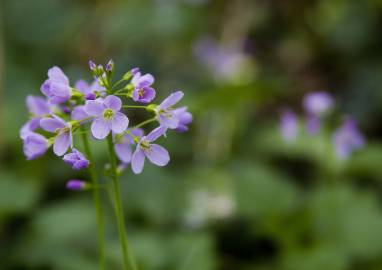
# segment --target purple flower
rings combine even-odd
[[[89,162],[81,152],[74,148],[73,148],[71,153],[64,155],[63,159],[65,163],[66,163],[72,166],[73,169],[78,170],[84,169],[88,167],[89,166]]]
[[[37,158],[45,154],[49,146],[48,140],[46,138],[39,134],[35,133],[29,133],[23,140],[23,149],[24,153],[28,160],[36,159]]]
[[[90,70],[92,70],[92,71],[96,69],[97,66],[96,65],[92,60],[89,60],[88,62]]]
[[[130,70],[132,71],[130,71],[133,76],[137,74],[139,71],[140,73],[140,69],[137,67],[134,68]]]
[[[333,140],[335,151],[337,155],[340,159],[346,159],[350,156],[353,151],[361,148],[365,145],[365,141],[364,137],[360,132],[357,127],[356,122],[352,119],[347,119],[339,129],[335,132],[333,136]]]
[[[131,81],[134,87],[133,94],[133,100],[139,102],[144,103],[148,103],[152,101],[155,97],[156,93],[154,89],[150,87],[154,82],[154,77],[150,74],[146,74],[142,76],[140,72],[136,72],[134,76]]]
[[[41,89],[42,93],[47,96],[51,104],[58,104],[66,102],[70,97],[70,90],[69,81],[65,74],[64,74],[60,68],[55,66],[48,70],[48,75],[49,79],[48,79],[42,84]]]
[[[53,115],[53,118],[42,118],[40,121],[40,127],[49,132],[57,134],[54,141],[53,147],[53,151],[57,156],[61,156],[65,154],[69,147],[73,147],[73,143],[72,128],[70,123],[67,123],[62,119],[57,116]]]
[[[32,117],[26,124],[24,124],[20,131],[20,136],[21,138],[25,138],[30,132],[34,132],[38,127],[39,129],[39,122],[42,117],[51,113],[51,109],[46,99],[42,98],[43,97],[29,95],[26,100],[26,104],[29,111]]]
[[[87,118],[91,117],[91,116],[87,114],[85,110],[85,106],[83,105],[79,105],[79,106],[74,107],[71,113],[71,117],[73,120],[80,121]],[[91,121],[89,120],[88,121],[84,121],[80,123],[82,124],[86,122]]]
[[[82,80],[78,80],[75,84],[75,88],[79,90],[80,92],[84,94],[85,98],[88,100],[92,100],[96,99],[97,93],[100,93],[101,95],[105,93],[105,88],[100,85],[98,81],[99,80],[94,80],[92,84],[89,85],[86,81]]]
[[[309,115],[307,119],[306,125],[306,129],[309,134],[314,135],[318,133],[320,131],[321,127],[321,121],[319,117],[315,115]]]
[[[115,96],[111,95],[105,98],[104,100],[100,99],[94,100],[88,100],[85,105],[85,112],[91,116],[94,116],[95,118],[92,123],[91,128],[92,133],[95,138],[99,139],[103,139],[109,134],[111,130],[115,133],[121,133],[127,129],[129,121],[126,115],[118,111],[122,108],[122,104],[121,99]]]
[[[140,140],[135,151],[132,156],[131,161],[132,169],[135,174],[141,173],[143,169],[146,156],[150,161],[150,162],[158,166],[166,166],[170,159],[168,151],[161,146],[156,144],[152,144],[156,139],[163,135],[167,128],[161,126],[151,131],[147,136],[143,136]]]
[[[179,116],[173,108],[172,108],[183,96],[184,95],[182,91],[178,91],[171,94],[159,105],[157,106],[156,110],[157,118],[160,124],[166,128],[175,129],[179,126],[179,122],[180,122]]]
[[[69,180],[66,184],[66,188],[70,190],[79,191],[85,190],[89,188],[90,186],[90,184],[86,182],[81,180],[73,179],[74,180]]]
[[[132,154],[132,150],[130,145],[134,144],[134,138],[129,134],[125,134],[125,135],[117,140],[114,146],[115,151],[117,155],[121,162],[126,163],[130,163]],[[138,138],[141,138],[144,134],[143,130],[139,128],[137,128],[130,131],[132,135]]]
[[[281,116],[280,123],[280,130],[282,138],[287,142],[295,141],[296,137],[297,137],[298,125],[296,116],[293,112],[289,110],[285,110],[282,114]]]
[[[180,107],[182,108],[174,109],[173,112],[174,114],[179,120],[177,127],[176,126],[175,131],[180,132],[184,132],[188,131],[188,126],[192,121],[193,119],[192,114],[187,111],[187,107]]]
[[[106,65],[105,70],[110,72],[113,71],[114,67],[114,63],[113,60],[109,60],[107,64]]]
[[[313,92],[306,94],[303,101],[303,105],[307,113],[310,114],[317,116],[320,116],[324,114],[329,110],[331,109],[334,104],[333,99],[329,94],[325,92],[320,91],[318,92]]]

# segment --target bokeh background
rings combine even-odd
[[[177,88],[186,92],[182,104],[187,104],[195,119],[187,134],[173,134],[161,142],[170,151],[172,160],[166,168],[147,165],[144,172],[137,177],[128,170],[121,179],[128,235],[138,262],[142,270],[373,270],[382,269],[382,120],[382,41],[380,33],[382,26],[382,0],[323,0],[309,1],[245,0],[132,0],[125,1],[55,0],[1,0],[0,9],[0,270],[97,270],[97,256],[94,214],[90,192],[72,192],[65,189],[65,182],[71,178],[87,178],[86,173],[76,173],[51,153],[38,160],[25,161],[18,130],[27,119],[25,97],[29,94],[38,95],[40,86],[45,79],[47,69],[54,65],[60,66],[74,83],[78,78],[92,79],[86,62],[90,59],[102,64],[112,57],[120,75],[136,66],[156,76],[157,102]],[[321,89],[332,94],[336,104],[319,134],[309,137],[304,128],[305,115],[301,104],[304,94]],[[366,146],[346,160],[339,160],[333,152],[332,133],[348,115],[355,118],[367,140]],[[105,196],[104,201],[107,208],[107,257],[109,269],[122,269],[115,220]],[[292,143],[285,142],[280,135],[278,122],[283,108],[291,108],[300,116],[300,129],[297,139]],[[93,143],[100,172],[106,159],[105,148],[101,143]],[[132,111],[130,118],[140,119],[146,115]]]

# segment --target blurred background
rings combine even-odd
[[[87,64],[89,58],[100,64],[113,58],[119,75],[136,66],[156,77],[157,103],[174,90],[181,89],[186,93],[181,105],[188,105],[195,118],[186,134],[173,134],[160,142],[171,152],[171,163],[162,169],[148,164],[141,175],[134,175],[128,170],[121,179],[128,235],[140,268],[144,270],[370,270],[382,269],[382,49],[382,40],[379,34],[382,26],[382,0],[327,0],[307,1],[247,0],[136,0],[121,1],[59,0],[1,0],[0,8],[0,270],[97,270],[96,227],[91,192],[72,192],[65,189],[66,180],[73,178],[88,179],[86,173],[76,173],[51,153],[38,160],[26,161],[23,155],[19,129],[29,118],[24,99],[28,94],[39,95],[48,67],[59,65],[73,82],[80,78],[92,80]],[[306,113],[302,105],[303,97],[311,91],[327,91],[334,98],[334,106],[322,121],[320,131],[313,136],[306,131]],[[343,160],[334,152],[333,135],[347,117],[354,118],[366,140],[365,146]],[[122,269],[115,219],[105,196],[108,269]],[[280,117],[285,109],[293,110],[298,118],[293,139],[285,139],[280,131]],[[107,157],[103,143],[93,143],[100,172]],[[138,120],[148,116],[132,110],[129,118]]]

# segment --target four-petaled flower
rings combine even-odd
[[[77,149],[73,148],[71,153],[66,154],[63,158],[64,162],[72,166],[73,169],[78,170],[84,169],[88,167],[89,165],[89,160],[87,160],[85,156],[79,151]]]
[[[60,68],[55,66],[48,70],[48,79],[42,84],[41,89],[42,93],[47,96],[51,104],[58,104],[66,102],[70,97],[70,91],[69,80]]]
[[[160,126],[152,131],[146,136],[141,137],[138,143],[135,151],[132,156],[131,161],[132,169],[135,174],[138,174],[142,172],[144,166],[145,158],[146,157],[154,164],[158,166],[166,166],[170,159],[168,151],[160,145],[151,143],[158,138],[163,135],[167,128]]]
[[[179,116],[173,108],[172,108],[183,96],[184,95],[182,91],[177,91],[169,95],[164,101],[163,99],[162,103],[157,106],[155,112],[156,110],[157,119],[161,125],[167,128],[174,129],[178,127],[180,121]]]
[[[139,128],[135,128],[135,129],[130,130],[130,134],[126,134],[119,138],[117,137],[119,136],[115,136],[116,138],[114,148],[118,158],[119,158],[121,162],[126,163],[130,163],[132,154],[131,144],[132,146],[135,142],[133,136],[138,139],[139,139],[144,135],[144,131],[143,130]]]
[[[97,139],[103,139],[112,131],[117,134],[121,133],[127,129],[129,121],[126,115],[120,112],[122,105],[120,98],[112,95],[108,95],[105,99],[89,100],[86,103],[84,109],[87,114],[96,118],[92,121],[91,129],[92,135]]]
[[[53,118],[41,118],[40,123],[41,128],[47,131],[52,133],[56,133],[56,136],[54,140],[53,147],[53,151],[57,156],[61,156],[65,154],[69,147],[73,147],[73,143],[72,128],[71,124],[66,122],[58,116],[54,115],[53,114]]]
[[[140,72],[136,72],[131,81],[131,82],[134,87],[134,89],[132,95],[133,100],[139,102],[144,103],[148,103],[152,101],[155,97],[156,93],[154,89],[150,87],[154,82],[154,77],[150,74],[146,74],[142,76]]]

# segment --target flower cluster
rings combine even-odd
[[[309,135],[314,135],[320,132],[322,123],[325,117],[334,106],[334,100],[330,94],[322,91],[318,92],[311,92],[306,95],[303,100],[303,105],[306,115],[305,127],[306,131]],[[344,122],[333,134],[333,148],[338,158],[343,159],[347,159],[353,151],[361,148],[364,146],[365,142],[364,136],[360,132],[354,119],[347,117]],[[280,121],[280,129],[281,135],[286,142],[291,142],[296,140],[298,135],[298,122],[296,114],[288,109],[282,113]]]
[[[114,63],[110,60],[105,67],[89,60],[89,65],[94,77],[94,81],[90,83],[80,79],[71,86],[69,79],[59,67],[53,67],[48,70],[48,77],[41,86],[41,92],[46,97],[36,96],[28,96],[26,102],[30,115],[30,120],[20,129],[20,136],[23,141],[23,147],[26,158],[30,160],[42,157],[51,146],[55,155],[60,157],[75,170],[86,169],[90,163],[89,158],[76,147],[76,134],[82,135],[90,132],[94,140],[103,140],[110,135],[113,143],[115,152],[124,168],[129,163],[133,171],[137,174],[142,172],[146,158],[152,163],[159,166],[165,166],[170,160],[168,151],[154,142],[166,133],[168,129],[183,132],[188,130],[188,126],[192,121],[192,115],[187,111],[187,107],[174,108],[183,96],[183,91],[176,91],[162,101],[159,105],[151,103],[156,95],[156,91],[153,87],[154,77],[150,74],[142,74],[138,68],[131,69],[116,83],[111,82],[114,72]],[[143,109],[152,114],[152,118],[131,127],[126,109]],[[147,124],[158,122],[158,126],[146,135],[141,128]],[[82,185],[68,185],[69,188],[79,187]],[[129,104],[124,104],[130,100]]]

